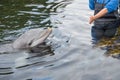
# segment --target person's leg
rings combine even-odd
[[[111,29],[106,29],[104,35],[106,38],[111,38],[115,36],[117,29],[118,28],[109,28]]]
[[[104,28],[105,30],[104,36],[108,38],[114,37],[116,33],[120,23],[119,24],[119,20],[115,20],[117,21],[112,21],[108,23],[110,24],[106,24]]]
[[[99,29],[94,26],[92,26],[91,33],[92,38],[93,42],[97,42],[103,37],[104,31],[103,29]]]
[[[120,16],[119,18],[116,22],[116,24],[119,28],[120,24]]]

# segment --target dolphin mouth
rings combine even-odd
[[[33,40],[30,45],[30,48],[36,47],[44,42],[48,37],[51,33],[52,32],[52,28],[48,27],[47,29],[42,32],[42,34],[40,34],[39,38],[37,40]]]

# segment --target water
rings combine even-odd
[[[104,56],[105,50],[101,50],[100,48],[92,48],[90,31],[91,27],[88,23],[89,16],[93,13],[88,7],[88,1],[86,0],[33,0],[9,0],[11,1],[5,0],[1,0],[0,3],[0,54],[0,80],[119,80],[119,76],[120,72],[119,71],[120,67],[119,60],[111,57],[108,57]],[[13,52],[9,49],[9,45],[17,38],[26,31],[33,28],[45,28],[48,27],[52,27],[53,29],[52,35],[50,36],[46,42],[47,43],[52,45],[48,46],[41,51],[41,53],[30,53],[23,51]]]

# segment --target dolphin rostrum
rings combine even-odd
[[[36,47],[43,43],[48,37],[51,33],[52,31],[52,29],[50,28],[45,29],[37,28],[36,29],[32,29],[28,31],[23,34],[17,39],[13,42],[12,47],[16,49],[28,49]]]

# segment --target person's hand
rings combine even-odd
[[[95,20],[95,16],[90,16],[89,20],[89,24],[90,24]]]

